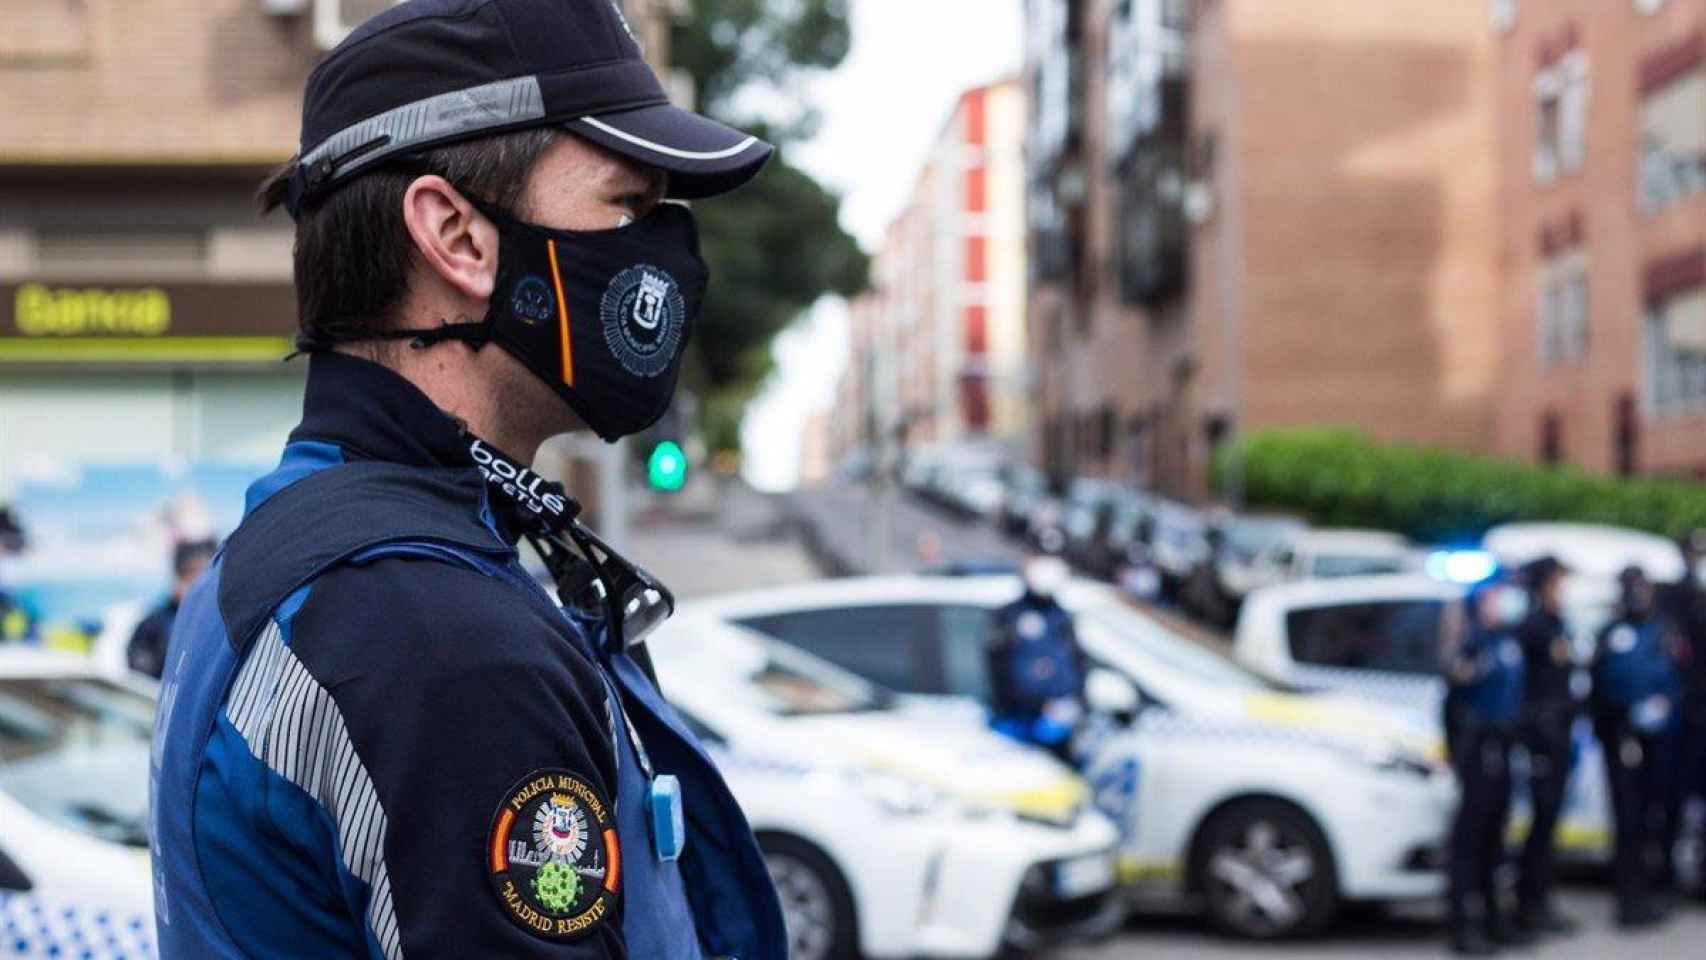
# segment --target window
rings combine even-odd
[[[940,625],[942,680],[940,692],[958,696],[970,697],[986,704],[992,695],[986,652],[987,635],[989,627],[989,613],[985,608],[969,606],[940,607]]]
[[[1640,105],[1638,153],[1638,202],[1642,211],[1650,213],[1664,209],[1706,189],[1706,70],[1697,68],[1647,94]]]
[[[1650,304],[1645,322],[1646,383],[1648,404],[1657,412],[1706,407],[1706,288],[1698,286],[1667,294]]]
[[[1534,86],[1537,114],[1537,139],[1534,160],[1534,174],[1538,183],[1549,183],[1559,176],[1579,169],[1585,160],[1589,82],[1587,59],[1584,51],[1574,50],[1564,55],[1537,75]]]
[[[1437,600],[1373,602],[1293,610],[1286,616],[1287,635],[1292,655],[1297,664],[1346,669],[1364,669],[1408,673],[1437,674],[1444,601]]]
[[[744,620],[742,624],[811,653],[873,682],[901,692],[929,692],[933,643],[937,636],[938,612],[935,607],[920,605],[883,605],[858,607],[842,607],[789,612]]]
[[[1589,293],[1586,259],[1578,253],[1554,258],[1542,268],[1540,297],[1537,315],[1537,340],[1539,357],[1543,368],[1580,361],[1585,356],[1589,337]]]

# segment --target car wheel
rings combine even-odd
[[[1331,852],[1322,833],[1310,817],[1290,803],[1255,798],[1237,803],[1214,814],[1200,831],[1193,859],[1193,874],[1213,924],[1224,933],[1252,939],[1273,939],[1313,935],[1328,926],[1338,908],[1337,884]]]
[[[790,837],[775,835],[760,835],[759,844],[781,903],[788,936],[790,960],[857,960],[857,941],[854,904],[847,883],[833,863],[814,846]]]

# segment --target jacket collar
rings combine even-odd
[[[459,422],[439,408],[411,382],[382,365],[346,354],[326,352],[310,356],[303,419],[291,435],[291,441],[314,440],[333,443],[344,451],[347,459],[379,460],[412,466],[473,467]]]

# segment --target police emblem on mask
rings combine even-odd
[[[671,275],[653,266],[643,265],[627,269],[613,279],[601,300],[601,317],[606,344],[623,368],[636,377],[653,378],[668,370],[680,348],[685,314],[685,304],[678,285]]]
[[[581,938],[612,919],[620,882],[620,851],[612,810],[602,795],[585,780],[566,770],[550,769],[533,772],[507,793],[495,817],[485,852],[493,889],[510,920],[545,939],[564,941]]]
[[[555,312],[550,289],[544,280],[537,276],[530,275],[525,277],[517,284],[512,297],[511,309],[514,314],[525,323],[532,325],[548,322],[553,318]]]

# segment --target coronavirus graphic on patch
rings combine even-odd
[[[669,273],[651,265],[638,265],[623,271],[612,280],[601,299],[601,320],[606,344],[623,368],[636,377],[653,378],[668,370],[681,346],[685,316],[685,303],[678,284]]]
[[[620,883],[620,849],[611,809],[604,795],[583,777],[565,769],[545,769],[533,772],[506,792],[495,815],[486,853],[493,890],[500,904],[511,920],[530,932],[549,940],[575,940],[613,920]]]

